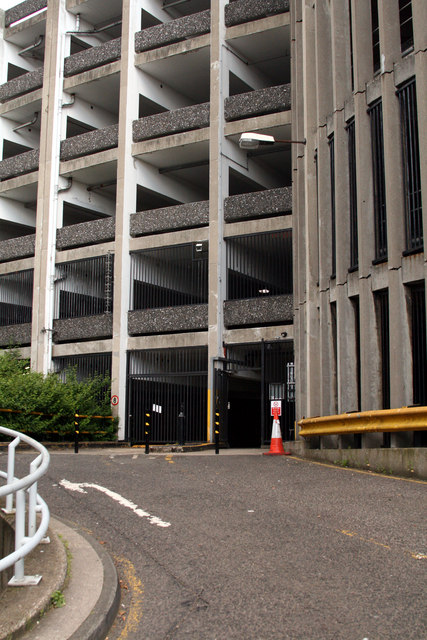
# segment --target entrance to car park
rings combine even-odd
[[[270,443],[272,422],[270,405],[272,400],[282,400],[282,414],[279,419],[283,438],[287,440],[294,438],[295,402],[295,395],[293,352],[293,342],[284,340],[273,341],[226,346],[226,357],[215,360],[214,377],[214,411],[217,415],[221,441],[232,447],[259,447]]]

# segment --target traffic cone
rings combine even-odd
[[[283,447],[283,443],[281,435],[279,420],[275,418],[273,421],[271,440],[270,448],[269,452],[264,452],[264,455],[286,455]]]

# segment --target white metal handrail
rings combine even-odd
[[[8,463],[7,472],[0,471],[0,477],[6,479],[6,485],[0,487],[0,498],[6,496],[6,506],[3,510],[7,514],[15,513],[15,551],[0,560],[0,572],[15,564],[14,574],[9,582],[10,586],[37,585],[41,579],[41,575],[25,576],[24,569],[24,558],[29,553],[44,539],[48,528],[50,515],[48,507],[44,500],[37,494],[37,481],[48,469],[50,457],[45,447],[35,440],[26,435],[0,426],[0,433],[13,438],[8,447]],[[20,442],[28,444],[40,454],[30,462],[30,473],[21,478],[15,478],[15,457],[16,449]],[[28,528],[27,535],[25,535],[26,516],[26,494],[28,494]],[[38,512],[42,515],[38,529],[36,527],[36,518]],[[16,496],[15,501],[15,510],[13,506],[14,496]]]

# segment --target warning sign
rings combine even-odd
[[[111,398],[111,404],[114,406],[118,405],[119,401],[119,397],[117,395],[113,395]]]
[[[271,401],[271,416],[272,416],[276,419],[281,415],[282,401],[280,400],[273,400],[275,401]]]

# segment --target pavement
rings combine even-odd
[[[7,587],[0,595],[0,640],[10,640],[17,637],[27,640],[101,640],[105,638],[116,616],[120,600],[120,588],[117,572],[110,556],[94,538],[75,524],[51,516],[48,533],[50,540],[49,544],[40,544],[25,560],[25,575],[42,574],[42,579],[38,586],[24,587]],[[62,593],[65,602],[64,606],[55,608],[50,600],[55,592],[59,601]]]
[[[116,569],[110,556],[92,536],[78,525],[51,515],[48,533],[49,543],[39,545],[25,560],[25,575],[42,574],[42,579],[37,586],[17,587],[7,587],[0,595],[0,640],[11,640],[18,637],[22,640],[104,640],[116,616],[120,602],[120,585]],[[168,452],[191,453],[195,451],[205,455],[215,455],[214,446],[179,446],[175,445],[168,447],[150,447],[150,455],[163,455]],[[129,454],[129,447],[101,448],[102,453]],[[63,596],[65,604],[59,608],[52,605],[52,595],[56,593]],[[235,449],[221,450],[222,455],[238,455],[243,450]],[[252,450],[244,449],[245,455],[261,455],[261,449]],[[133,448],[134,453],[143,454],[145,447]],[[81,448],[80,453],[93,453],[93,448]],[[69,445],[63,451],[69,451]]]

